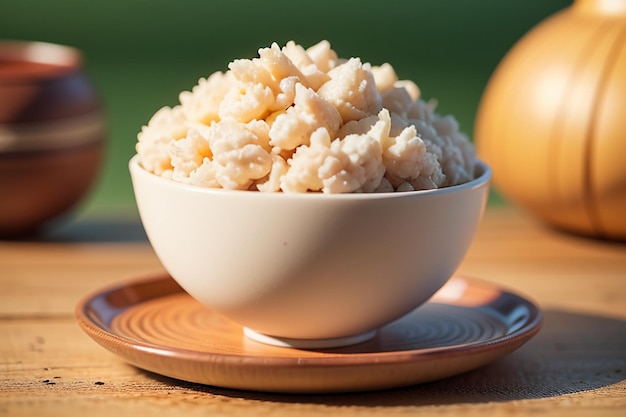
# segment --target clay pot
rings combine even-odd
[[[510,51],[499,65],[488,84],[478,110],[475,133],[478,155],[492,167],[495,188],[505,197],[550,225],[567,231],[601,238],[626,240],[626,127],[626,2],[622,0],[577,0],[569,7],[543,21],[522,38]]]
[[[99,174],[104,151],[105,133],[105,121],[98,95],[83,70],[81,53],[77,50],[66,46],[37,42],[0,41],[0,237],[18,236],[33,232],[49,221],[58,217],[72,208],[85,196]]]

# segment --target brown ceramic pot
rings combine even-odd
[[[16,236],[33,232],[47,222],[68,211],[82,199],[93,184],[99,173],[104,150],[105,134],[105,121],[99,97],[91,82],[84,72],[80,51],[66,46],[37,42],[0,41],[0,237]]]

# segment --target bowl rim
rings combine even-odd
[[[434,189],[409,191],[405,192],[333,193],[312,192],[300,193],[268,192],[207,187],[185,183],[162,177],[146,170],[141,165],[140,156],[136,154],[130,158],[128,165],[131,176],[138,175],[158,184],[169,187],[174,187],[187,190],[191,192],[213,195],[221,195],[240,196],[244,195],[259,196],[250,198],[276,198],[283,199],[287,198],[310,199],[316,199],[323,195],[323,199],[357,200],[361,199],[374,200],[397,198],[408,198],[414,196],[439,195],[455,193],[464,190],[477,189],[487,185],[491,181],[492,171],[487,163],[477,158],[475,169],[476,174],[473,180],[460,184]]]

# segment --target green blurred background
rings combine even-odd
[[[101,94],[108,118],[109,132],[106,158],[102,174],[92,192],[80,206],[78,214],[89,217],[111,217],[135,215],[135,204],[126,163],[133,154],[137,133],[156,110],[165,105],[176,105],[179,91],[192,89],[198,79],[218,70],[226,70],[231,59],[255,57],[257,49],[275,42],[281,45],[292,39],[306,47],[326,38],[341,57],[357,56],[375,65],[391,62],[400,78],[413,80],[421,87],[423,98],[439,100],[438,113],[455,115],[464,131],[471,135],[475,116],[482,92],[492,72],[505,54],[521,36],[546,17],[571,4],[570,0],[377,0],[256,1],[248,0],[215,1],[201,0],[0,0],[0,39],[35,40],[71,45],[84,51],[86,69]]]

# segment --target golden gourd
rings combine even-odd
[[[507,199],[523,208],[549,225],[572,232],[607,239],[626,240],[626,0],[576,0],[571,6],[544,20],[519,40],[499,64],[486,87],[478,110],[474,135],[479,156],[492,167],[494,187]]]

